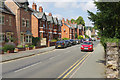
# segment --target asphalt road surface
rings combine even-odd
[[[62,74],[74,64],[79,60],[83,58],[83,56],[87,55],[88,54],[90,53],[88,52],[81,52],[80,49],[80,45],[81,44],[77,45],[63,49],[56,49],[53,51],[51,51],[37,55],[25,58],[19,59],[14,61],[10,61],[8,62],[2,63],[2,77],[5,78],[57,78]],[[100,41],[95,41],[94,44],[94,48],[96,47],[99,42]]]

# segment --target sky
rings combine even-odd
[[[92,0],[28,0],[30,5],[29,5],[32,9],[32,5],[34,1],[37,5],[37,7],[38,9],[40,5],[41,6],[43,7],[43,10],[46,14],[51,13],[53,13],[51,14],[55,17],[58,17],[59,19],[63,19],[62,18],[71,20],[72,18],[75,19],[76,19],[80,16],[82,16],[85,22],[85,25],[88,26],[94,26],[90,23],[92,23],[88,18],[89,14],[88,16],[87,10],[91,11],[95,13],[97,12],[95,11],[97,11],[95,6]]]

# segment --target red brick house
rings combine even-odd
[[[32,40],[31,25],[31,15],[32,11],[29,7],[28,8],[29,4],[27,0],[22,1],[20,0],[6,0],[5,3],[6,6],[9,7],[10,10],[14,13],[15,17],[17,33],[17,39],[16,37],[17,40],[17,44],[19,45],[21,45],[30,44],[28,45],[32,44]]]
[[[59,23],[58,28],[58,39],[61,39],[61,29],[62,25],[63,25],[61,20],[58,20],[58,25]]]
[[[48,16],[47,14],[48,27],[48,37],[49,35],[48,39],[50,42],[53,38],[53,30],[54,24],[54,20],[51,13],[50,12]]]
[[[50,26],[49,28],[50,24],[50,21],[47,21],[47,17],[45,13],[44,14],[42,6],[39,7],[39,11],[37,11],[37,5],[34,3],[33,2],[32,8],[33,12],[32,15],[31,19],[32,18],[31,22],[32,24],[32,31],[33,37],[40,37],[42,41],[43,38],[46,39],[46,46],[48,44],[49,36],[50,35],[49,32]],[[51,27],[52,29],[52,24]],[[53,23],[53,22],[52,21],[52,23]],[[50,29],[50,31],[51,31],[51,30]],[[41,46],[41,43],[40,44]]]
[[[83,29],[84,25],[83,27],[80,23],[80,25],[78,25],[79,31],[79,35],[85,35],[83,34],[84,32],[84,27]]]
[[[63,24],[61,28],[61,38],[66,38],[73,39],[72,36],[73,30],[72,32],[72,28],[69,24],[67,19],[66,22],[63,17],[62,22]]]
[[[54,23],[53,32],[53,39],[58,39],[58,27],[59,25],[58,20],[55,16],[53,19],[54,19]]]
[[[17,42],[16,37],[17,39],[16,25],[15,16],[12,12],[4,3],[5,2],[0,2],[3,4],[1,5],[0,6],[0,45],[3,45],[6,41],[9,42],[14,42],[17,46]]]

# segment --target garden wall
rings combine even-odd
[[[119,62],[118,64],[119,59],[120,47],[120,43],[119,45],[116,43],[107,43],[106,52],[106,77],[109,78],[118,78],[119,70]]]

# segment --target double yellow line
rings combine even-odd
[[[83,63],[90,54],[86,54],[76,62],[69,68],[63,73],[58,77],[59,78],[55,80],[60,80],[58,79],[62,80],[68,76],[74,69],[75,71],[75,68],[79,66],[79,65]]]

